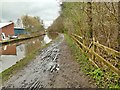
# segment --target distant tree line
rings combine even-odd
[[[37,16],[31,17],[33,16],[25,15],[23,16],[22,17],[22,22],[27,32],[32,33],[43,31],[44,29],[42,20]]]
[[[64,28],[63,22],[63,18],[60,16],[59,16],[48,29],[49,32],[58,32],[63,33],[64,31],[63,27]]]
[[[119,19],[120,19],[118,15],[119,15],[120,6],[118,2],[86,2],[88,3],[80,2],[64,2],[62,6],[62,11],[61,16],[57,18],[51,27],[50,26],[51,31],[65,32],[70,33],[75,33],[83,37],[84,39],[84,44],[88,46],[92,40],[93,37],[95,37],[95,40],[100,42],[100,43],[104,45],[112,48],[118,50],[120,49],[120,33],[119,29],[120,23]]]

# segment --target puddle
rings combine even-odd
[[[44,38],[44,43],[47,44],[51,42],[53,40],[49,38],[48,35],[45,35]]]
[[[0,46],[0,52],[1,50],[0,54],[1,54],[0,60],[0,64],[1,68],[0,69],[0,73],[5,70],[12,66],[13,65],[17,63],[15,62],[17,62],[24,58],[29,54],[30,54],[31,51],[39,49],[39,47],[44,46],[44,45],[49,43],[53,40],[51,39],[46,35],[43,37],[41,37],[32,39],[17,43],[9,45]]]

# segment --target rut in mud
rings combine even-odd
[[[79,69],[79,64],[74,60],[73,59],[71,55],[70,51],[64,39],[64,35],[62,34],[60,34],[58,40],[54,41],[46,48],[41,51],[39,56],[37,56],[35,60],[34,60],[29,64],[22,70],[14,76],[9,79],[3,86],[7,88],[31,88],[29,89],[36,88],[74,88],[72,87],[80,88],[87,87],[87,88],[91,87],[95,87],[89,83],[91,81],[89,81],[90,79],[83,74]]]

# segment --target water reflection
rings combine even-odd
[[[25,44],[22,44],[18,46],[14,45],[6,46],[1,47],[6,49],[2,49],[2,53],[0,62],[2,63],[2,70],[0,70],[0,72],[1,72],[15,64],[16,64],[16,62],[24,58],[25,56]]]
[[[2,47],[2,55],[16,55],[16,45],[12,45],[8,46],[10,45],[6,45]]]
[[[53,40],[49,38],[47,34],[44,36],[43,43],[47,44],[51,42]]]
[[[1,51],[0,55],[1,53],[0,63],[1,69],[0,67],[0,72],[1,72],[7,69],[13,65],[17,63],[15,62],[17,62],[24,58],[33,51],[39,49],[39,46],[40,48],[42,44],[43,45],[47,44],[53,40],[51,39],[46,35],[44,37],[36,38],[28,40],[25,40],[25,41],[9,45],[1,46],[0,47],[0,53]]]

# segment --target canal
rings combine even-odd
[[[1,56],[0,61],[0,68],[1,66],[0,70],[0,73],[12,66],[24,58],[28,55],[33,51],[38,50],[39,48],[44,46],[52,41],[53,38],[54,40],[54,37],[46,35],[39,37],[27,40],[26,40],[19,42],[7,45],[0,46],[0,49],[1,53],[0,51]]]

